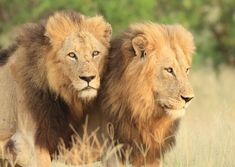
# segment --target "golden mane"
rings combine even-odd
[[[122,114],[125,112],[125,108],[121,107],[124,103],[118,99],[123,96],[126,101],[130,104],[132,117],[138,117],[141,121],[139,122],[145,122],[153,116],[153,112],[155,112],[155,104],[154,97],[151,89],[150,91],[149,86],[145,80],[150,79],[146,76],[153,71],[156,62],[154,57],[151,58],[143,68],[126,70],[130,61],[131,57],[133,57],[132,43],[132,39],[138,35],[144,35],[148,44],[149,50],[156,50],[157,55],[163,47],[170,45],[170,47],[174,49],[178,47],[183,51],[186,59],[191,65],[192,58],[192,54],[195,48],[193,40],[193,36],[180,25],[162,25],[151,23],[147,23],[143,24],[137,24],[133,25],[119,37],[118,37],[112,41],[111,48],[110,61],[108,67],[110,71],[107,77],[107,84],[105,83],[107,94],[108,99],[105,99],[110,102],[104,102],[104,105],[109,104],[107,105],[114,104],[106,107],[110,109],[109,113],[114,115],[115,118],[122,118]],[[124,72],[121,74],[126,77],[120,78],[116,77],[120,72]],[[111,84],[116,81],[114,80],[118,80],[118,84]],[[120,69],[116,69],[115,66],[119,68]],[[112,66],[115,68],[111,70]],[[130,73],[126,73],[127,70]],[[135,85],[134,89],[132,85]],[[107,88],[110,87],[111,89]]]
[[[130,160],[136,165],[143,165],[144,159],[139,157],[140,151],[137,147],[136,143],[140,144],[150,149],[146,158],[149,163],[151,163],[157,159],[175,143],[174,134],[178,126],[178,119],[174,119],[164,111],[155,98],[152,86],[154,74],[160,56],[165,47],[176,53],[180,53],[181,58],[191,65],[192,59],[192,54],[195,48],[192,35],[180,25],[162,25],[151,23],[142,23],[133,25],[112,41],[108,65],[104,79],[102,82],[103,85],[98,99],[103,116],[107,121],[113,123],[114,129],[115,139],[122,143],[131,145],[133,149],[133,155]],[[140,48],[140,52],[136,51],[134,44]]]
[[[80,31],[80,32],[84,31],[88,31],[99,39],[105,46],[109,46],[109,41],[108,43],[107,38],[110,38],[112,32],[110,24],[106,23],[106,25],[102,16],[88,17],[83,16],[85,15],[78,14],[74,12],[58,12],[51,16],[50,16],[45,27],[46,30],[45,35],[49,37],[54,47],[58,47],[59,48],[61,44],[69,34]]]

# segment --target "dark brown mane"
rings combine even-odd
[[[14,52],[17,48],[17,46],[15,45],[11,45],[9,48],[5,49],[1,49],[0,52],[0,66],[2,66],[6,64],[9,58]]]
[[[59,96],[54,92],[50,88],[48,84],[46,72],[45,61],[46,57],[52,46],[49,41],[48,37],[45,36],[45,22],[41,22],[38,24],[29,24],[24,26],[20,34],[16,39],[17,47],[23,49],[23,54],[16,55],[18,60],[14,63],[12,67],[17,82],[23,91],[24,92],[25,102],[28,109],[31,113],[34,120],[36,122],[37,128],[35,139],[36,139],[36,144],[49,150],[50,154],[52,154],[56,152],[59,141],[62,139],[65,141],[66,146],[69,146],[69,142],[72,134],[72,130],[68,125],[74,121],[71,118],[71,110],[62,97]],[[69,14],[70,18],[75,21],[75,15]]]
[[[112,32],[112,26],[101,16],[95,16],[91,17],[82,15],[76,12],[70,11],[59,11],[50,16],[46,19],[36,23],[30,23],[25,25],[18,29],[17,34],[12,46],[5,50],[0,51],[0,66],[6,64],[2,69],[0,77],[5,81],[1,86],[3,94],[8,94],[6,101],[2,100],[3,107],[0,112],[6,115],[0,123],[4,125],[4,133],[11,130],[11,134],[0,144],[4,146],[4,151],[10,149],[9,156],[13,156],[21,166],[34,166],[35,162],[39,166],[50,166],[53,155],[59,153],[60,142],[68,149],[73,144],[72,140],[75,131],[79,130],[83,118],[86,111],[97,95],[98,90],[100,86],[100,81],[103,76],[103,71],[110,44],[110,40]],[[34,157],[32,162],[27,156]],[[26,154],[21,154],[24,150]],[[28,150],[30,155],[26,155]]]

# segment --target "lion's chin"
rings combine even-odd
[[[164,109],[168,115],[172,117],[173,119],[177,119],[183,117],[185,113],[185,108],[181,109],[170,109],[166,108],[168,109]]]
[[[96,97],[97,95],[97,90],[95,89],[89,88],[91,89],[85,89],[81,91],[80,90],[78,96],[83,99],[90,100]]]

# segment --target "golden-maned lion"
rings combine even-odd
[[[75,12],[57,12],[46,20],[36,24],[29,24],[24,26],[11,47],[0,52],[0,107],[0,142],[3,146],[8,139],[6,147],[17,156],[17,160],[22,159],[21,155],[16,154],[20,152],[24,152],[24,147],[32,147],[36,146],[39,164],[36,166],[50,166],[50,158],[48,155],[56,154],[58,142],[62,139],[68,147],[69,146],[73,132],[70,125],[75,127],[79,125],[79,121],[84,113],[84,109],[88,106],[90,101],[95,97],[100,86],[100,79],[103,74],[103,69],[110,44],[109,43],[111,36],[111,26],[101,16],[91,17],[86,17]],[[26,160],[22,160],[22,161],[17,163],[32,167],[32,164],[27,164]],[[30,142],[30,135],[34,140]]]
[[[124,145],[122,152],[121,162],[125,162],[125,153],[130,147],[132,150],[129,156],[129,161],[135,166],[147,165],[148,166],[159,166],[165,151],[175,144],[175,135],[180,119],[183,115],[188,104],[194,96],[193,90],[188,79],[188,75],[192,62],[192,55],[195,47],[191,33],[179,25],[162,25],[151,23],[138,24],[133,25],[118,37],[112,40],[107,67],[101,86],[100,93],[98,93],[97,104],[100,108],[96,111],[96,106],[93,107],[92,111],[89,115],[90,129],[101,126],[101,133],[108,135],[106,131],[107,123],[113,127],[114,140]],[[99,122],[96,117],[100,117]],[[96,126],[93,122],[97,122]]]

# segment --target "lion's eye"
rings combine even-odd
[[[165,70],[169,73],[173,74],[174,73],[173,68],[169,67],[170,68],[165,68]]]
[[[190,70],[190,68],[187,68],[186,71],[187,74],[189,74]]]
[[[170,68],[165,68],[165,69],[167,72],[175,77],[176,77],[175,73],[173,69],[174,68],[168,67]]]
[[[68,56],[73,59],[76,59],[77,61],[77,56],[74,52],[70,52],[69,54],[68,52]]]
[[[92,56],[93,57],[97,56],[101,53],[98,51],[93,51]]]

